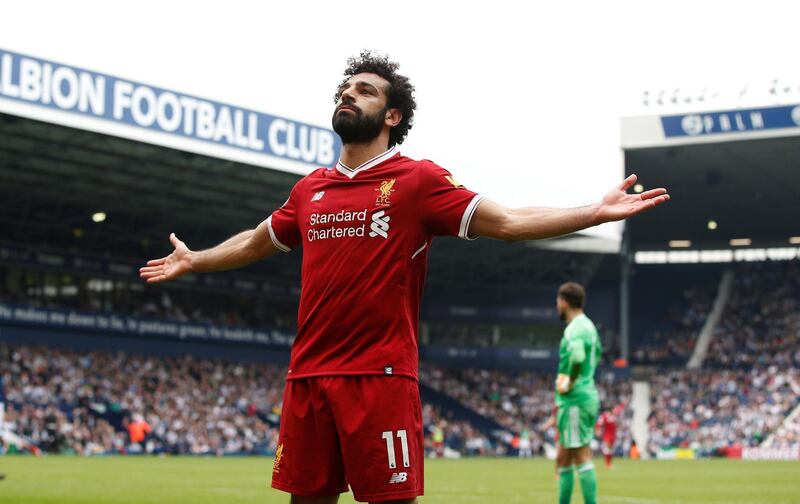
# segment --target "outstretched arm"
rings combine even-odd
[[[254,229],[241,232],[215,247],[201,251],[191,251],[173,232],[170,236],[170,240],[175,249],[170,255],[162,258],[148,261],[145,267],[140,268],[140,277],[150,283],[155,283],[175,279],[192,272],[209,272],[226,270],[241,267],[272,255],[278,251],[270,238],[269,231],[265,220]]]
[[[486,199],[478,206],[470,223],[469,234],[490,237],[507,241],[534,240],[564,235],[607,222],[622,220],[646,211],[670,199],[665,188],[654,189],[638,194],[628,194],[627,190],[634,185],[637,179],[636,175],[631,175],[617,187],[608,192],[600,202],[589,206],[568,209],[538,208],[509,209]]]

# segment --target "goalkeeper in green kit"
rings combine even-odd
[[[584,313],[585,291],[581,285],[569,281],[558,289],[557,308],[560,318],[568,324],[560,343],[558,373],[556,384],[557,421],[559,436],[557,461],[559,477],[559,504],[566,504],[570,502],[574,484],[574,465],[576,470],[586,504],[595,504],[597,500],[597,482],[590,444],[593,436],[599,408],[598,394],[594,381],[594,374],[602,352],[601,342],[594,324]]]

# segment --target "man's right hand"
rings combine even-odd
[[[181,242],[173,232],[170,236],[170,240],[175,249],[171,254],[165,257],[148,261],[145,267],[140,268],[140,278],[144,279],[149,283],[155,283],[164,281],[173,280],[191,272],[191,252],[182,240]]]
[[[571,388],[573,384],[571,379],[569,375],[563,374],[558,374],[556,381],[556,390],[561,394],[566,394]]]

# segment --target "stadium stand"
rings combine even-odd
[[[514,372],[484,369],[450,369],[423,363],[420,369],[420,379],[425,386],[444,393],[472,411],[497,423],[513,437],[525,430],[530,431],[533,453],[542,453],[545,444],[554,445],[554,431],[545,428],[553,413],[555,375],[529,372]],[[632,438],[628,427],[632,413],[629,407],[631,392],[631,381],[606,371],[598,379],[601,404],[608,408],[624,404],[620,418],[616,449],[620,454],[629,451]],[[513,445],[513,439],[505,438]]]
[[[792,448],[797,449],[800,445],[800,404],[795,409],[778,429],[773,433],[772,438],[767,440],[769,447],[781,449]]]
[[[693,351],[697,336],[711,308],[717,284],[713,281],[702,281],[698,284],[689,284],[677,289],[671,300],[662,305],[667,307],[664,312],[652,318],[657,322],[648,330],[643,331],[644,336],[636,341],[631,357],[631,363],[642,365],[679,366],[686,364]]]
[[[39,443],[48,452],[70,451],[81,454],[102,453],[190,453],[194,454],[265,453],[274,449],[285,369],[273,366],[194,359],[189,356],[175,359],[99,352],[81,353],[50,348],[4,346],[2,352],[5,371],[4,379],[9,410],[6,419],[10,426]],[[145,443],[128,440],[126,426],[138,416],[143,417],[152,430]]]
[[[654,379],[652,414],[650,421],[650,452],[655,455],[660,447],[684,447],[697,449],[712,456],[719,450],[731,446],[757,446],[766,439],[770,432],[778,428],[796,403],[800,389],[800,373],[793,369],[781,370],[774,366],[766,368],[747,370],[723,370],[677,371]]]
[[[274,453],[281,407],[285,367],[264,363],[230,362],[186,356],[175,358],[103,352],[80,352],[42,347],[1,345],[0,354],[8,404],[6,427],[31,439],[47,453],[103,454],[245,454]],[[441,427],[447,456],[504,454],[504,448],[475,426],[442,407],[426,403],[423,408],[423,419],[428,437],[426,446],[429,453],[436,454],[432,433]],[[141,427],[133,428],[140,421],[147,426],[141,439],[133,433],[141,433]]]
[[[258,327],[274,327],[295,330],[296,300],[290,298],[282,300],[250,295],[234,291],[203,292],[202,296],[190,290],[178,288],[164,289],[153,289],[137,281],[115,281],[96,276],[76,274],[49,274],[40,270],[0,266],[0,302],[22,306],[53,309],[75,310],[90,313],[124,315],[147,318],[231,326]]]
[[[48,452],[103,453],[268,453],[274,448],[284,370],[276,364],[235,362],[192,357],[163,357],[95,351],[89,352],[15,345],[2,347],[2,369],[8,402],[7,425]],[[703,369],[691,371],[683,368],[713,298],[713,280],[684,284],[658,324],[663,330],[634,350],[641,362],[670,369],[652,376],[649,454],[656,455],[663,447],[688,447],[704,454],[716,454],[728,447],[769,445],[775,447],[798,446],[798,415],[786,418],[800,403],[800,322],[798,261],[737,265],[733,293],[715,331]],[[533,454],[545,453],[545,446],[553,444],[553,430],[546,428],[553,410],[552,376],[546,373],[474,368],[459,368],[423,363],[420,370],[428,453],[434,456],[497,455],[517,452],[519,433],[529,431]],[[227,292],[205,293],[199,297],[184,289],[128,289],[113,283],[113,289],[90,289],[92,278],[72,274],[70,288],[52,291],[25,281],[19,269],[4,267],[0,302],[223,324],[270,324],[292,327],[291,301],[263,303]],[[631,445],[631,380],[618,373],[602,372],[598,381],[604,406],[623,404],[616,449],[618,455],[627,453]],[[456,323],[439,337],[446,324],[436,323],[432,340],[477,344],[474,335],[488,336],[489,329],[478,325],[471,333]],[[130,427],[140,417],[152,430],[142,443],[131,442]]]
[[[784,369],[800,363],[800,288],[800,261],[756,263],[738,266],[736,273],[736,282],[733,295],[712,340],[710,350],[705,362],[705,367],[747,369],[753,366],[763,366],[772,364]]]
[[[797,445],[796,422],[785,422],[786,418],[800,403],[800,326],[798,261],[739,265],[736,269],[736,284],[721,323],[717,326],[703,369],[694,371],[679,369],[653,377],[652,405],[650,423],[650,452],[654,454],[662,447],[679,446],[695,448],[711,455],[729,446],[759,446],[775,431],[774,442],[779,445]]]

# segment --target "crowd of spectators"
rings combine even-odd
[[[655,377],[652,382],[651,397],[653,402],[649,421],[650,433],[650,452],[655,453],[662,447],[685,447],[697,449],[704,453],[712,454],[723,448],[737,445],[744,446],[757,446],[767,438],[769,434],[779,428],[800,397],[800,369],[774,366],[748,369],[677,371]]]
[[[648,338],[637,344],[632,353],[631,360],[634,364],[653,365],[671,365],[676,366],[685,365],[694,350],[696,340],[711,309],[716,292],[716,286],[712,285],[690,287],[681,293],[681,298],[669,307],[657,327]]]
[[[268,364],[240,363],[196,359],[189,356],[174,358],[92,352],[84,353],[42,347],[4,346],[0,351],[7,406],[6,424],[13,431],[29,438],[46,451],[80,453],[177,453],[210,454],[269,452],[275,448],[285,368]],[[142,421],[147,425],[145,436],[138,440],[133,435],[135,424]]]
[[[552,414],[554,398],[551,376],[528,372],[514,374],[495,370],[470,368],[462,369],[448,369],[423,363],[420,367],[420,378],[426,385],[455,399],[468,408],[481,415],[492,419],[508,430],[518,432],[525,426],[544,421]]]
[[[554,375],[544,373],[504,371],[468,368],[462,369],[450,369],[423,363],[420,368],[420,380],[435,390],[447,395],[473,411],[496,422],[514,437],[526,432],[533,453],[543,453],[546,444],[554,445],[556,431],[552,426],[554,411]],[[613,372],[599,374],[597,378],[599,397],[603,408],[610,409],[620,405],[617,435],[617,451],[627,453],[632,440],[629,426],[632,413],[630,408],[631,388],[630,380],[617,377]]]
[[[466,421],[456,419],[451,415],[444,415],[440,408],[428,403],[424,403],[422,411],[423,423],[425,430],[425,451],[428,456],[434,458],[440,458],[444,457],[455,458],[463,456],[480,456],[501,455],[505,454],[505,447],[502,443],[498,443]]]
[[[795,448],[800,447],[800,414],[796,414],[776,429],[770,441],[770,447],[781,448]]]
[[[756,366],[776,365],[783,368],[800,366],[800,261],[769,263],[750,263],[737,268],[733,290],[721,320],[717,326],[704,365],[705,367],[747,369]]]
[[[0,372],[5,385],[7,426],[38,444],[44,451],[89,454],[112,453],[188,453],[197,454],[268,453],[276,447],[285,369],[275,365],[179,357],[161,357],[102,352],[81,352],[29,346],[0,346]],[[702,369],[693,371],[677,368],[651,378],[650,453],[669,446],[686,446],[709,454],[733,445],[756,446],[769,438],[772,446],[800,446],[800,414],[788,423],[785,417],[800,404],[800,261],[738,265],[731,297],[714,334]],[[553,444],[553,376],[545,373],[443,368],[424,363],[420,369],[420,381],[474,412],[499,424],[509,437],[494,438],[429,403],[423,407],[427,452],[431,455],[499,455],[524,437],[534,454]],[[258,309],[257,302],[226,295],[199,303],[189,290],[124,290],[82,289],[79,294],[31,296],[5,286],[0,289],[0,302],[24,302],[29,306],[81,310],[229,325],[270,324],[291,327],[293,323],[290,309]],[[647,344],[634,350],[633,362],[652,364],[686,364],[713,301],[714,289],[706,286],[685,290],[681,301],[669,309],[661,328]],[[631,381],[605,371],[596,377],[603,409],[618,407],[617,453],[627,453],[631,443]],[[466,340],[491,344],[491,332],[485,327],[455,327],[438,337],[461,344]]]
[[[286,367],[264,363],[242,363],[184,357],[174,358],[102,352],[78,352],[53,348],[0,345],[0,370],[7,400],[6,427],[36,444],[44,452],[88,455],[153,453],[212,455],[260,453],[271,453],[276,448]],[[431,456],[501,455],[506,445],[498,443],[466,421],[460,420],[430,404],[423,404],[423,421],[426,432],[426,452]]]
[[[800,261],[785,262],[741,264],[737,267],[731,295],[721,320],[715,329],[702,369],[694,371],[678,370],[653,378],[651,396],[653,402],[650,423],[650,452],[665,446],[687,446],[710,452],[732,445],[757,446],[774,433],[773,445],[800,445],[798,422],[782,425],[788,414],[800,405]]]
[[[0,302],[28,307],[107,314],[183,322],[255,328],[273,328],[293,330],[296,326],[297,302],[292,300],[279,301],[261,296],[228,292],[208,292],[198,295],[196,291],[178,288],[164,289],[153,289],[137,279],[129,282],[86,277],[67,276],[68,282],[61,278],[57,281],[43,274],[35,275],[25,275],[18,271],[0,267]]]

